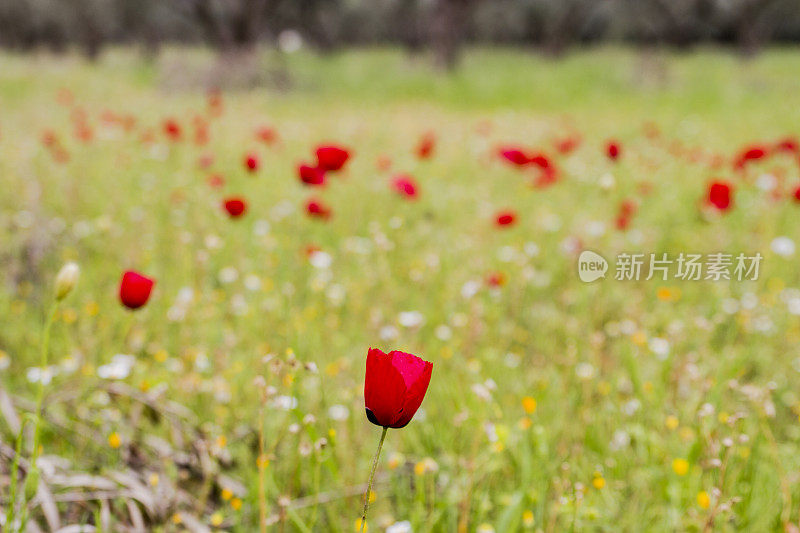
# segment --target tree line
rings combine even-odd
[[[750,55],[768,42],[800,42],[800,0],[0,0],[0,46],[23,50],[46,48],[58,52],[77,46],[89,57],[96,57],[107,44],[134,43],[155,54],[163,43],[202,43],[224,52],[251,49],[263,42],[277,42],[284,31],[297,32],[307,44],[323,52],[351,45],[387,44],[400,45],[411,51],[431,50],[441,67],[454,67],[464,43],[503,44],[536,47],[549,54],[558,55],[573,46],[609,41],[688,47],[699,43],[712,42],[733,46]]]

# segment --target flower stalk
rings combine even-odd
[[[366,526],[366,520],[369,507],[370,496],[376,470],[384,442],[389,427],[384,426],[382,432],[381,436],[373,461],[367,487],[364,498],[364,505],[359,532],[364,533]]]

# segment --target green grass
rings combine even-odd
[[[143,510],[149,529],[175,531],[175,512],[237,531],[258,530],[258,421],[263,420],[270,461],[265,470],[268,510],[287,531],[352,531],[362,504],[349,490],[365,482],[380,432],[363,414],[364,359],[369,346],[410,351],[434,362],[433,379],[421,413],[406,429],[389,432],[377,480],[369,528],[409,519],[415,531],[497,530],[589,531],[778,531],[798,522],[800,443],[797,347],[800,319],[787,311],[800,282],[796,259],[773,254],[769,245],[777,235],[800,241],[797,206],[786,197],[799,183],[797,162],[781,155],[738,175],[729,164],[713,169],[670,153],[672,143],[732,158],[744,144],[800,134],[800,52],[776,48],[748,62],[714,49],[687,54],[610,49],[584,51],[556,61],[520,51],[473,49],[453,75],[434,72],[427,61],[387,49],[323,55],[263,56],[264,69],[285,68],[292,89],[249,89],[224,93],[224,115],[211,121],[209,145],[192,143],[192,117],[207,113],[203,88],[168,88],[168,68],[182,61],[201,69],[212,61],[206,52],[172,48],[153,64],[126,50],[111,50],[94,66],[70,57],[0,55],[0,278],[0,346],[11,364],[0,372],[0,383],[21,412],[36,395],[26,373],[38,363],[39,337],[55,273],[66,259],[81,265],[81,283],[64,304],[53,331],[51,363],[63,369],[47,388],[43,455],[68,459],[67,469],[104,476],[130,469],[163,507]],[[610,259],[620,252],[761,252],[765,257],[758,282],[613,281],[582,284],[564,242],[573,238]],[[553,188],[535,189],[494,154],[500,143],[552,151],[552,140],[574,132],[584,139],[576,153],[554,157],[564,176]],[[322,191],[308,191],[296,180],[295,167],[322,141],[339,141],[355,150],[345,173]],[[153,297],[145,310],[124,312],[115,295],[124,269],[136,269],[158,279]],[[709,180],[724,178],[736,184],[735,210],[709,218],[698,210]],[[133,354],[137,362],[123,382],[151,398],[147,407],[96,374],[117,353]],[[89,144],[73,137],[72,109],[56,102],[59,89],[68,87],[95,132]],[[417,202],[402,201],[387,185],[397,171],[415,175],[423,192]],[[259,374],[282,395],[296,397],[295,409],[260,408]],[[327,224],[305,218],[301,203],[313,193],[331,205],[335,214]],[[230,193],[246,196],[250,210],[243,220],[228,221],[218,205]],[[59,503],[66,524],[93,521],[100,504],[89,500],[85,507]],[[619,203],[629,197],[640,205],[628,232],[613,229]],[[56,131],[71,159],[57,164],[40,141],[45,130]],[[172,146],[161,134],[162,119],[178,118],[189,138]],[[434,158],[418,161],[412,151],[425,131],[436,132]],[[154,436],[190,457],[210,457],[210,463],[185,465],[153,444]],[[262,124],[274,125],[282,141],[272,148],[257,143],[252,132]],[[332,256],[328,270],[310,266],[303,250],[312,243]],[[519,212],[519,224],[501,232],[493,226],[494,213],[507,207]],[[325,494],[325,502],[281,514],[278,502]],[[240,510],[222,495],[223,475],[243,483]],[[775,200],[757,186],[759,174],[777,175],[784,196]],[[102,123],[105,110],[137,118],[133,132]],[[261,156],[262,169],[255,178],[244,173],[240,159],[250,149]],[[620,139],[624,157],[614,165],[602,155],[606,138]],[[277,370],[266,359],[292,359],[318,365],[317,375],[289,365]],[[398,326],[398,313],[415,310],[425,317],[419,328]],[[505,273],[507,285],[490,291],[482,281],[493,270]],[[209,173],[221,172],[228,182],[221,192],[206,186]],[[669,355],[660,359],[649,346],[654,337],[668,340]],[[182,317],[172,309],[185,287],[193,296]],[[114,521],[128,518],[122,495],[110,504]],[[655,143],[642,133],[646,122],[659,125],[664,139]],[[169,417],[171,401],[189,409],[180,425]],[[7,445],[16,437],[2,416],[0,437]],[[211,170],[200,170],[197,160],[206,153],[215,157]],[[331,418],[331,405],[347,408],[347,420]],[[687,459],[688,473],[675,474],[673,460]],[[616,186],[606,191],[598,182],[611,172]],[[461,294],[467,282],[479,282],[476,296]],[[472,389],[496,383],[487,400]],[[190,505],[175,498],[182,489],[198,500]],[[697,504],[701,490],[712,496],[709,509]],[[524,397],[536,398],[536,412],[524,412]],[[381,156],[392,158],[391,171],[377,169]],[[232,283],[220,279],[226,268],[238,274]],[[148,128],[155,132],[154,144],[140,141]],[[381,339],[388,325],[396,328],[397,338]],[[312,445],[325,436],[329,446],[316,452]],[[114,432],[123,440],[119,449],[108,445]]]

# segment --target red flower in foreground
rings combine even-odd
[[[330,217],[333,211],[325,204],[321,200],[311,199],[306,204],[306,211],[309,216],[319,218],[326,219]]]
[[[247,170],[252,173],[257,172],[259,168],[259,160],[256,154],[250,153],[245,156],[244,163]]]
[[[323,169],[305,164],[300,164],[298,167],[298,174],[301,180],[304,184],[313,186],[316,185],[323,185],[325,180],[325,173]]]
[[[617,161],[621,154],[621,145],[616,141],[609,141],[606,145],[606,153],[607,157],[613,161]]]
[[[800,203],[800,186],[798,186],[794,191],[793,195],[796,202]]]
[[[400,194],[412,199],[417,197],[418,193],[418,186],[413,178],[407,175],[398,175],[393,179],[392,184],[393,188]]]
[[[419,159],[426,159],[430,158],[432,154],[435,147],[436,139],[434,132],[428,132],[422,136],[416,149],[416,154]]]
[[[225,209],[231,218],[237,218],[241,216],[245,213],[247,209],[247,205],[244,199],[238,198],[230,198],[225,200],[223,205]]]
[[[501,227],[513,225],[516,221],[516,214],[512,211],[505,211],[498,214],[496,218],[496,224]]]
[[[708,195],[708,202],[716,208],[722,211],[728,210],[732,205],[732,186],[726,182],[721,181],[717,181],[709,184]]]
[[[145,305],[149,298],[155,282],[153,280],[133,271],[126,271],[123,275],[120,283],[119,296],[122,304],[130,309],[137,309]]]
[[[364,391],[366,415],[370,422],[383,427],[402,428],[410,422],[420,406],[428,388],[432,372],[432,364],[414,355],[399,351],[392,351],[387,354],[378,349],[370,348],[367,355]]]
[[[333,145],[324,145],[316,148],[316,154],[319,168],[326,171],[340,171],[351,156],[347,149]]]
[[[369,421],[384,428],[374,457],[364,499],[364,506],[360,524],[362,533],[365,529],[371,490],[375,472],[388,428],[402,428],[409,423],[420,406],[428,389],[432,372],[432,364],[414,355],[398,351],[393,351],[387,354],[378,349],[369,348],[367,357],[364,393],[366,414]]]

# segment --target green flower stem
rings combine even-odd
[[[383,427],[383,429],[376,453],[374,457],[370,474],[367,488],[364,499],[364,507],[360,527],[360,532],[364,533],[366,526],[366,520],[369,507],[369,500],[375,474],[383,445],[388,429],[388,427]]]

